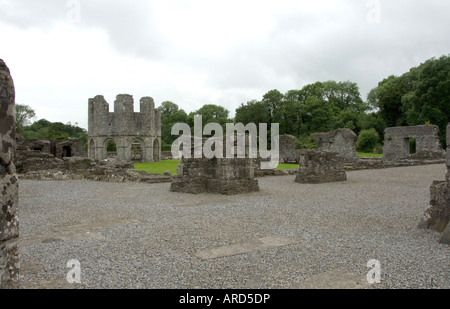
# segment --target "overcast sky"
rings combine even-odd
[[[279,0],[275,1],[255,0],[144,0],[117,1],[112,0],[0,0],[0,56],[10,68],[16,87],[16,103],[29,105],[37,111],[37,119],[76,123],[87,129],[87,113],[88,99],[103,94],[113,110],[115,95],[125,93],[133,95],[135,102],[135,112],[139,110],[139,99],[144,96],[153,96],[157,107],[164,101],[172,101],[189,113],[206,104],[216,104],[226,107],[233,115],[239,105],[253,99],[260,100],[265,93],[273,89],[285,92],[291,89],[300,89],[309,83],[331,80],[357,82],[364,100],[377,83],[392,74],[399,75],[431,58],[450,54],[450,0]]]

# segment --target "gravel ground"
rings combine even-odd
[[[381,283],[370,286],[375,288],[450,288],[450,246],[438,244],[439,234],[431,231],[416,229],[421,217],[429,205],[429,188],[433,180],[444,180],[445,165],[423,166],[347,172],[348,182],[312,185],[294,183],[295,175],[259,178],[260,192],[236,196],[224,196],[207,194],[193,195],[169,192],[170,184],[110,183],[82,181],[48,182],[20,181],[20,219],[21,287],[26,288],[67,288],[67,263],[71,258],[80,261],[82,284],[69,286],[79,288],[160,288],[189,289],[196,288],[219,289],[277,289],[292,288],[303,281],[339,267],[364,277],[370,269],[366,266],[369,260],[376,259],[381,262]],[[297,244],[203,261],[193,255],[199,250],[248,241],[263,237],[281,237],[295,240]]]

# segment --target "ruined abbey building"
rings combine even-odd
[[[150,97],[145,97],[140,100],[140,112],[134,112],[134,101],[132,96],[127,94],[118,95],[114,103],[114,112],[110,112],[109,105],[106,101],[103,96],[97,96],[93,99],[89,99],[88,122],[88,158],[96,160],[102,160],[113,157],[123,161],[159,162],[161,157],[161,115],[159,110],[155,108],[154,100]]]

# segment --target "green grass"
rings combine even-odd
[[[174,177],[177,173],[177,167],[179,163],[179,160],[164,160],[159,162],[145,163],[135,163],[134,166],[135,170],[140,171],[144,171],[148,173],[157,174],[161,174],[161,175],[167,170],[171,171],[171,172]]]
[[[276,169],[280,170],[293,169],[297,169],[299,168],[299,164],[279,164]]]
[[[134,166],[135,170],[140,171],[144,171],[148,173],[155,174],[163,174],[167,170],[171,171],[173,176],[177,175],[177,167],[179,163],[179,160],[163,160],[165,161],[150,163],[135,163]],[[292,169],[298,169],[300,165],[296,164],[279,164],[277,169],[281,170]]]
[[[381,154],[367,153],[363,153],[359,152],[356,154],[360,157],[378,157],[380,158],[384,156]]]

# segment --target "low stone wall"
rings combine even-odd
[[[20,179],[37,180],[45,181],[52,180],[85,180],[111,182],[134,182],[157,183],[166,183],[172,181],[172,177],[155,174],[151,174],[141,171],[136,171],[133,166],[133,162],[122,162],[112,159],[97,161],[81,157],[63,158],[57,169],[52,169],[32,171],[19,175]]]
[[[304,150],[301,152],[300,163],[300,167],[297,175],[295,181],[301,183],[310,183],[315,184],[320,183],[337,182],[346,181],[347,179],[346,173],[344,167],[344,159],[336,153],[332,152],[309,150]]]

